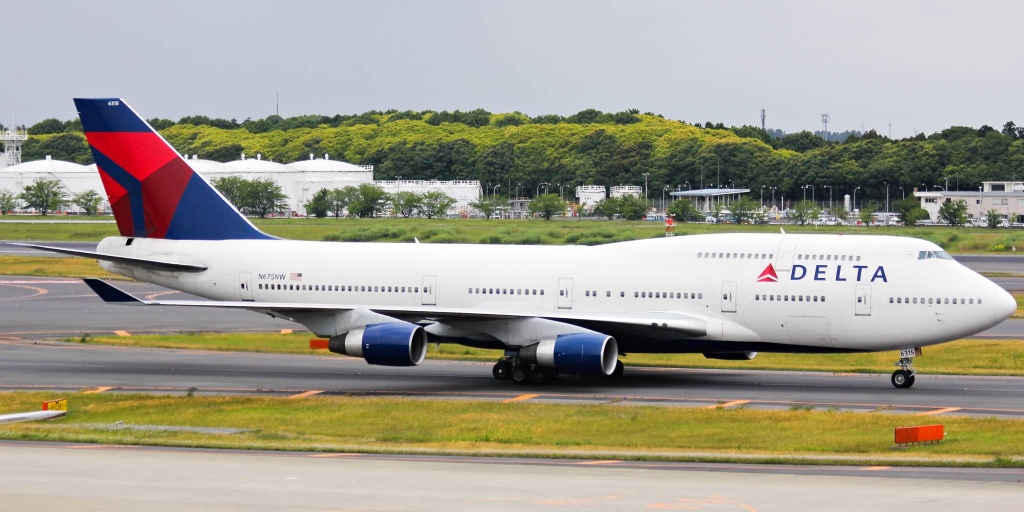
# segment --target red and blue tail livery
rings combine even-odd
[[[75,103],[121,236],[185,240],[272,239],[258,230],[200,175],[147,123],[119,98],[101,99],[74,99]]]

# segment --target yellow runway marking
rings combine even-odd
[[[113,389],[113,387],[98,387],[98,388],[84,392],[84,394],[95,394],[102,393],[109,390]]]
[[[290,329],[281,329],[280,332],[280,334],[292,334],[294,330]]]
[[[958,407],[946,407],[948,408],[943,408],[935,410],[923,412],[916,414],[919,416],[927,416],[947,413],[962,410]]]
[[[126,331],[122,330],[117,330],[119,331],[114,331],[115,334],[120,337],[131,337],[130,333]]]
[[[311,390],[305,392],[294,395],[289,396],[288,398],[303,398],[311,396],[325,392],[321,390]]]
[[[503,401],[503,403],[513,403],[528,400],[540,396],[537,394],[525,394],[509,399]]]
[[[622,461],[616,460],[599,460],[597,461],[590,461],[578,462],[577,465],[597,465],[616,464]]]
[[[750,402],[750,400],[736,400],[728,402],[721,404],[717,404],[706,408],[710,409],[721,408],[726,408],[739,405],[745,404]]]
[[[873,467],[868,467],[860,468],[861,471],[880,471],[890,469],[892,468],[888,466],[871,466]]]

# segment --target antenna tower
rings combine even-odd
[[[765,122],[766,118],[766,111],[765,109],[761,109],[760,114],[761,118],[762,130],[766,132],[766,126]]]
[[[830,115],[826,113],[821,115],[822,125],[822,134],[824,139],[828,141],[828,124],[830,120]]]

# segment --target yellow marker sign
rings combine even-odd
[[[43,411],[67,411],[67,399],[60,399],[43,402]]]

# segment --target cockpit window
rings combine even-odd
[[[944,251],[919,251],[919,260],[930,259],[940,259],[953,261],[954,260],[949,254]]]

